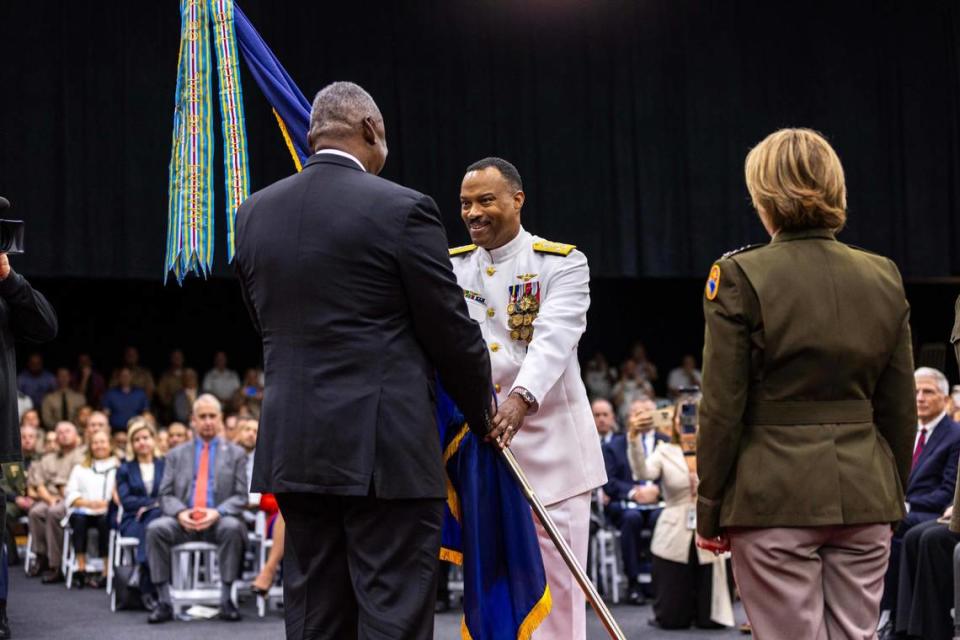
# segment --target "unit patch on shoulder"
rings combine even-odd
[[[533,251],[541,253],[546,253],[563,256],[568,256],[576,247],[575,245],[560,243],[544,240],[539,240],[533,243]]]
[[[450,257],[467,254],[472,252],[477,249],[477,245],[473,244],[466,245],[455,247],[449,249],[449,255]]]
[[[719,285],[721,274],[720,265],[715,263],[711,268],[705,287],[705,297],[709,300],[713,300],[717,297],[719,290]]]
[[[758,243],[744,246],[727,252],[722,255],[721,259],[726,259],[732,256],[748,251],[762,247],[767,246],[767,245],[762,243]]]

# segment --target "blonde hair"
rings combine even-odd
[[[112,446],[112,439],[109,431],[101,430],[97,430],[92,435],[84,453],[84,456],[82,466],[89,468],[91,468],[95,460],[93,456],[92,443],[94,437],[102,434],[107,438],[108,442],[111,446],[110,455],[106,457],[108,458],[113,455]]]
[[[745,178],[754,208],[767,217],[774,229],[787,231],[817,228],[840,230],[846,223],[846,193],[844,173],[839,157],[823,136],[816,131],[800,128],[787,128],[772,133],[750,151],[745,162]]]
[[[156,445],[157,434],[155,429],[148,419],[141,416],[136,416],[129,421],[127,430],[128,438],[126,449],[127,453],[127,459],[136,461],[136,455],[133,449],[133,441],[136,434],[143,430],[148,430],[154,440],[154,445],[153,454],[155,458],[160,455]]]

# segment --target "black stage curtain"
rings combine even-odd
[[[728,249],[764,239],[750,208],[742,177],[742,162],[750,146],[779,126],[812,126],[831,138],[847,168],[850,220],[843,239],[893,257],[909,277],[960,275],[960,5],[954,0],[808,2],[692,0],[571,0],[384,2],[295,2],[240,0],[241,5],[308,96],[330,81],[350,78],[369,89],[384,111],[391,152],[384,175],[435,196],[444,213],[453,244],[467,240],[458,216],[457,193],[464,166],[482,156],[500,155],[516,162],[527,185],[526,227],[543,236],[581,246],[598,276],[704,277],[712,260]],[[171,121],[179,32],[178,2],[74,2],[9,0],[0,4],[0,193],[14,201],[14,215],[26,218],[28,254],[15,263],[30,275],[160,279],[162,270]],[[247,74],[244,79],[253,182],[259,188],[291,172],[291,162],[260,92]],[[217,274],[228,275],[222,234],[218,241]]]

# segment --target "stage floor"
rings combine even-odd
[[[8,609],[14,639],[75,640],[89,640],[93,637],[109,640],[151,640],[158,639],[247,640],[283,637],[282,613],[270,611],[264,619],[257,618],[253,599],[242,602],[243,621],[238,623],[207,621],[173,622],[158,626],[147,625],[145,611],[110,613],[108,600],[103,590],[66,590],[63,585],[42,585],[39,579],[26,579],[20,566],[10,568],[11,580]],[[652,614],[649,606],[638,607],[622,605],[613,608],[614,614],[628,638],[683,640],[695,638],[726,638],[745,637],[734,631],[661,631],[648,626],[647,620]],[[443,640],[459,640],[460,612],[451,611],[437,616],[435,638]],[[608,637],[592,612],[588,612],[588,639],[603,640]],[[742,610],[737,606],[737,620],[743,621]]]

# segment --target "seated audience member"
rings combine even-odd
[[[219,399],[224,406],[228,406],[237,390],[241,387],[241,381],[237,372],[227,368],[227,355],[222,351],[215,353],[213,367],[203,378],[202,390],[206,393],[210,393]]]
[[[658,371],[656,365],[648,358],[645,346],[641,341],[636,341],[631,348],[630,357],[636,364],[638,375],[642,378],[651,383],[658,379]],[[650,397],[654,397],[651,392]]]
[[[118,385],[109,389],[104,395],[102,403],[104,410],[108,412],[111,430],[125,430],[129,420],[135,416],[149,409],[149,402],[146,392],[142,389],[132,385],[132,371],[127,367],[120,368],[118,379]]]
[[[107,416],[103,412],[95,411],[88,416],[84,430],[82,432],[84,443],[88,445],[93,434],[99,431],[103,431],[109,434],[111,430]]]
[[[70,383],[70,371],[65,368],[58,368],[56,372],[56,388],[45,395],[41,405],[41,417],[45,428],[53,429],[58,422],[73,420],[75,414],[86,402],[85,397],[71,388]]]
[[[107,388],[105,379],[99,372],[95,370],[90,355],[86,353],[80,353],[77,359],[77,366],[71,376],[71,385],[74,390],[84,395],[87,404],[93,407],[98,407]]]
[[[173,416],[175,421],[182,422],[189,421],[193,403],[199,395],[199,383],[197,374],[195,370],[191,368],[187,368],[183,370],[182,379],[182,387],[175,393],[173,404]]]
[[[126,460],[128,444],[128,434],[124,431],[118,431],[111,434],[111,446],[114,456],[121,462]],[[131,423],[138,420],[136,417],[130,420]]]
[[[7,539],[8,557],[15,563],[18,557],[16,552],[15,533],[19,518],[26,516],[37,498],[35,492],[32,497],[27,487],[27,478],[32,466],[41,456],[40,445],[38,431],[35,427],[28,425],[20,426],[21,449],[23,458],[22,464],[3,464],[3,489],[6,501],[6,526],[5,531]]]
[[[614,371],[608,364],[606,358],[603,354],[598,352],[591,359],[587,364],[584,374],[584,382],[591,399],[604,398],[610,398],[612,393],[613,384],[616,377]]]
[[[95,410],[89,405],[85,404],[80,407],[77,410],[74,414],[72,421],[78,429],[78,433],[82,434],[86,434],[87,424],[90,416]]]
[[[679,420],[675,419],[671,442],[660,443],[650,454],[643,442],[643,434],[652,426],[652,411],[638,416],[630,424],[628,435],[628,452],[630,465],[636,480],[660,480],[665,505],[656,523],[651,544],[653,559],[653,580],[656,586],[654,603],[655,625],[665,629],[686,629],[692,624],[700,628],[717,628],[721,626],[733,626],[732,594],[729,588],[726,559],[695,546],[697,475],[691,471],[680,445]]]
[[[27,425],[32,426],[37,429],[42,429],[39,412],[35,409],[29,409],[23,413],[20,419],[20,426]]]
[[[617,426],[612,404],[606,399],[600,398],[593,401],[591,405],[597,431],[602,446],[608,444],[616,434]]]
[[[681,366],[674,369],[669,373],[667,381],[669,397],[674,398],[678,395],[681,388],[690,387],[700,387],[702,380],[701,372],[697,367],[696,357],[688,354],[683,358]]]
[[[626,359],[621,366],[621,377],[614,386],[612,391],[614,401],[618,408],[618,416],[624,424],[628,416],[630,405],[636,400],[653,397],[654,391],[649,381],[639,375],[636,361],[632,359]]]
[[[255,449],[257,440],[258,430],[258,421],[248,418],[239,421],[235,443],[242,448],[246,456],[246,470],[248,485],[248,491],[251,482],[253,469]],[[247,498],[250,505],[259,505],[260,501],[260,494],[252,494]]]
[[[18,374],[18,390],[30,398],[34,408],[41,407],[44,396],[55,389],[57,385],[55,376],[50,372],[45,370],[42,356],[38,353],[33,353],[28,356],[26,368]]]
[[[203,394],[194,404],[191,422],[196,434],[194,445],[182,445],[168,453],[159,493],[162,515],[147,526],[147,548],[151,576],[157,587],[159,603],[147,620],[152,623],[162,623],[173,619],[169,588],[171,569],[171,547],[188,541],[208,541],[218,544],[218,557],[222,587],[220,618],[229,621],[239,620],[241,616],[229,598],[231,585],[239,576],[246,539],[246,528],[240,517],[247,501],[246,457],[242,449],[217,435],[222,426],[222,413],[219,401],[213,395]]]
[[[953,562],[954,550],[960,542],[960,533],[954,533],[949,526],[955,507],[950,505],[940,519],[926,521],[911,528],[903,538],[901,553],[895,627],[896,634],[887,633],[884,637],[905,638],[921,638],[925,640],[950,640],[954,638],[954,620],[950,613],[954,603],[955,587],[953,573]]]
[[[137,538],[140,543],[136,551],[136,561],[140,569],[140,590],[144,597],[144,603],[151,612],[156,606],[156,595],[151,579],[147,558],[146,527],[161,514],[159,503],[159,490],[164,471],[164,459],[157,456],[153,426],[142,418],[134,418],[128,429],[128,460],[122,464],[117,474],[117,493],[123,510],[119,530],[121,536]]]
[[[34,408],[33,403],[29,396],[20,391],[17,391],[17,397],[18,415],[22,420],[22,418],[26,412]]]
[[[260,499],[259,508],[267,514],[267,537],[274,541],[262,568],[251,584],[251,591],[258,595],[266,596],[276,579],[276,575],[283,558],[284,552],[285,522],[279,510],[275,497],[271,494],[263,494]]]
[[[628,581],[628,601],[632,604],[643,604],[645,600],[639,581],[642,561],[649,555],[650,543],[641,536],[643,529],[653,530],[662,509],[656,507],[660,499],[660,488],[656,482],[647,480],[634,481],[627,454],[627,439],[624,433],[616,433],[602,449],[608,480],[603,492],[610,498],[605,510],[608,520],[620,529],[624,572]],[[651,400],[635,400],[630,409],[629,423],[638,434],[637,438],[647,455],[652,455],[660,443],[670,441],[653,428],[652,414],[656,404]],[[612,409],[606,401],[598,400],[594,402],[594,420],[613,421]]]
[[[912,468],[905,491],[908,513],[898,526],[892,539],[890,560],[885,577],[880,629],[882,637],[889,636],[896,625],[897,594],[900,564],[900,549],[903,538],[912,527],[924,522],[937,519],[953,500],[956,483],[960,453],[960,426],[946,414],[949,387],[946,377],[936,369],[923,367],[916,370],[915,375],[918,422]]]
[[[166,427],[161,427],[156,434],[156,450],[158,456],[164,456],[169,450],[169,446],[168,431]]]
[[[43,432],[43,454],[59,452],[59,445],[57,440],[56,431],[49,431]]]
[[[136,347],[131,346],[127,346],[124,350],[122,362],[124,364],[119,368],[113,371],[108,387],[117,387],[120,383],[120,375],[123,368],[127,368],[131,373],[131,382],[132,386],[140,388],[146,393],[148,400],[152,400],[155,392],[155,384],[153,375],[150,371],[139,364],[139,353]]]
[[[233,406],[238,408],[238,415],[242,414],[239,410],[241,406],[246,406],[250,412],[251,417],[258,417],[263,397],[263,387],[260,381],[260,373],[255,369],[249,369],[244,373],[243,385],[234,393]]]
[[[110,435],[103,431],[97,431],[92,437],[82,463],[74,467],[67,482],[65,503],[72,511],[69,520],[72,531],[72,540],[77,562],[77,579],[80,587],[85,585],[94,588],[103,588],[106,583],[109,526],[108,511],[115,484],[116,473],[120,462],[112,454]],[[96,530],[100,558],[105,562],[100,576],[86,573],[86,556],[89,530]]]
[[[179,349],[175,349],[170,354],[168,367],[161,375],[157,384],[156,395],[158,414],[163,421],[167,421],[173,418],[174,401],[178,392],[183,388],[183,379],[185,371],[184,364],[185,360],[183,352]]]
[[[168,440],[168,450],[172,451],[174,449],[178,446],[193,439],[193,434],[183,423],[177,422],[173,422],[167,426]]]
[[[224,419],[223,435],[228,441],[235,442],[239,434],[239,425],[241,420],[253,419],[251,416],[245,416],[241,417],[235,414],[229,414]]]
[[[86,451],[80,442],[75,426],[69,422],[60,422],[53,433],[59,449],[55,452],[47,453],[37,462],[32,465],[28,483],[38,498],[28,513],[28,526],[32,536],[33,550],[38,560],[28,575],[35,576],[44,571],[43,584],[62,582],[64,578],[60,567],[63,541],[63,529],[61,522],[66,514],[65,495],[64,490],[73,467],[82,462]]]

